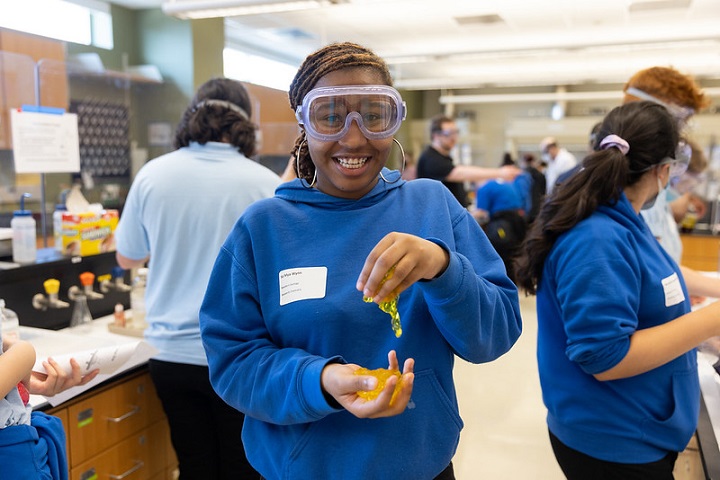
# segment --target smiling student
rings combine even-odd
[[[393,87],[386,63],[369,49],[350,43],[336,43],[312,53],[301,66],[288,93],[302,131],[296,142],[296,179],[279,187],[274,198],[259,201],[244,213],[228,237],[216,261],[200,313],[201,334],[206,349],[213,387],[228,403],[246,414],[243,436],[249,461],[267,479],[369,478],[418,479],[453,479],[452,461],[462,429],[452,372],[455,356],[476,363],[492,361],[509,350],[522,332],[517,291],[506,275],[503,264],[474,219],[441,183],[424,179],[405,182],[400,173],[385,167],[406,110],[403,100]],[[401,378],[392,376],[376,399],[367,400],[357,393],[376,388],[375,376],[354,374],[359,367],[402,369]],[[396,337],[388,315],[363,299],[364,295],[377,303],[396,297],[403,332]],[[392,392],[400,381],[396,398]]]

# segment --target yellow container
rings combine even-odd
[[[118,223],[119,215],[118,210],[105,210],[100,213],[91,212],[77,213],[64,212],[62,216],[62,254],[76,256],[84,256],[93,255],[105,252],[115,251],[114,231]]]

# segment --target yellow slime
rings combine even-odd
[[[370,401],[376,399],[385,386],[387,380],[393,375],[399,378],[394,388],[390,403],[392,405],[402,385],[402,377],[400,371],[396,369],[391,370],[382,368],[373,370],[370,370],[366,368],[359,368],[353,373],[356,375],[370,375],[376,377],[378,381],[375,389],[370,391],[357,391],[357,395],[366,400]]]
[[[396,337],[400,337],[402,333],[401,323],[399,313],[397,309],[397,302],[400,295],[394,295],[392,299],[386,300],[379,303],[379,308],[384,312],[391,316],[391,325]],[[384,284],[386,280],[392,277],[395,267],[393,266],[385,275],[381,282],[380,287]],[[372,303],[373,299],[367,296],[363,296],[363,301],[367,303]]]

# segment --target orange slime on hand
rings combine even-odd
[[[386,369],[382,368],[371,370],[361,367],[354,372],[355,375],[370,375],[375,377],[378,381],[375,389],[367,391],[357,391],[357,395],[366,400],[371,401],[377,398],[384,388],[387,381],[393,375],[399,378],[394,388],[390,403],[392,405],[402,385],[402,377],[400,371],[396,369]]]

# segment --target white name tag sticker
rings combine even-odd
[[[665,297],[665,306],[668,307],[682,303],[685,299],[684,293],[680,282],[676,272],[670,276],[662,279],[662,283]]]
[[[324,298],[326,293],[327,275],[327,267],[307,267],[303,268],[286,269],[279,272],[280,302],[280,306],[282,306],[299,300]]]

